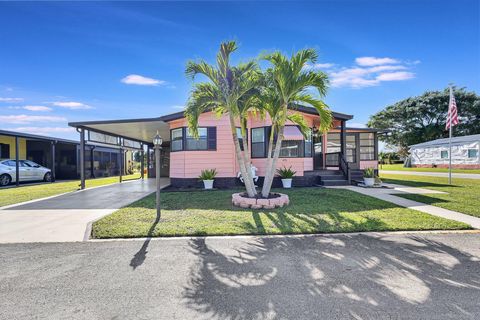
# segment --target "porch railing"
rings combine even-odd
[[[339,158],[339,167],[342,172],[347,179],[348,183],[351,184],[351,173],[348,162],[346,160],[344,155],[340,155]]]

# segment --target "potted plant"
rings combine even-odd
[[[212,189],[215,176],[217,175],[217,173],[216,169],[204,169],[206,170],[202,170],[200,176],[199,175],[199,180],[202,180],[204,185],[204,188],[207,189]]]
[[[375,173],[373,168],[365,168],[363,172],[363,178],[365,186],[370,187],[374,186],[375,182]]]
[[[296,172],[291,169],[291,165],[289,168],[284,167],[280,169],[277,169],[277,173],[281,178],[283,188],[291,188],[292,182],[292,178],[295,176]]]

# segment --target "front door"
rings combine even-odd
[[[316,134],[313,136],[314,152],[314,170],[319,170],[323,169],[323,161],[322,142],[322,135],[320,134]]]
[[[359,158],[358,154],[359,149],[359,145],[358,133],[347,133],[346,138],[346,158],[350,169],[359,169]]]

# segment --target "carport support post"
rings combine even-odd
[[[55,152],[56,141],[52,141],[51,144],[51,148],[52,166],[51,170],[52,178],[52,182],[55,181],[56,173],[56,165]]]
[[[119,181],[121,184],[123,179],[124,163],[124,157],[123,150],[124,149],[120,148],[120,170]]]
[[[19,170],[19,140],[18,136],[15,136],[15,157],[16,169],[15,167],[16,173],[16,185],[18,188],[19,184],[20,173]]]
[[[141,153],[141,178],[143,181],[144,177],[145,161],[145,157],[144,146],[145,145],[141,144],[141,150],[142,148]]]
[[[80,183],[80,187],[81,189],[85,189],[85,130],[81,127],[79,132],[80,134],[80,178],[81,182]]]

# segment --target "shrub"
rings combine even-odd
[[[375,178],[375,173],[374,168],[368,168],[364,169],[363,173],[363,177],[366,178]]]
[[[278,176],[279,176],[283,179],[290,179],[294,177],[296,173],[296,171],[292,171],[291,166],[288,168],[284,167],[276,170]]]
[[[216,169],[204,169],[206,170],[202,170],[200,176],[199,175],[199,180],[212,180],[216,177],[217,173]]]

